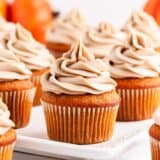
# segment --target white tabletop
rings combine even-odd
[[[150,155],[150,149],[149,151],[147,146],[146,148],[146,143],[140,142],[138,143],[140,144],[135,144],[134,147],[132,145],[131,148],[127,148],[130,150],[123,155],[123,156],[121,155],[116,159],[113,160],[151,160]],[[16,153],[15,151],[13,160],[59,160],[61,159],[53,158],[39,156],[28,154],[17,152]]]

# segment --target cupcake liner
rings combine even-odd
[[[29,123],[31,110],[33,102],[35,92],[35,88],[30,89],[15,91],[8,91],[0,92],[0,97],[2,97],[3,102],[7,105],[10,112],[10,116],[11,120],[13,120],[15,124],[15,128],[22,128],[26,126]]]
[[[31,78],[31,80],[35,86],[36,87],[35,98],[34,96],[33,106],[36,106],[40,104],[40,98],[42,93],[42,89],[40,81],[42,75],[33,75]]]
[[[152,160],[160,160],[160,141],[159,141],[152,137],[150,137],[151,150]]]
[[[154,112],[158,107],[160,103],[160,88],[158,87],[156,88],[138,89],[117,89],[117,91],[120,95],[121,99],[121,101],[118,113],[117,120],[122,121],[131,121],[142,120],[147,119],[152,117],[152,115]]]
[[[81,107],[58,106],[42,101],[43,109],[44,107],[44,112],[47,128],[47,130],[49,138],[53,140],[65,142],[77,144],[89,144],[101,142],[110,139],[113,133],[116,118],[118,109],[118,106],[93,108],[94,107],[87,107],[89,108]]]
[[[0,160],[12,160],[12,158],[14,147],[14,143],[9,145],[0,146]]]

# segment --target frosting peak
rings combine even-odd
[[[99,24],[97,28],[89,28],[85,35],[84,40],[85,45],[89,48],[91,52],[93,52],[96,58],[103,58],[105,57],[112,52],[113,47],[116,45],[122,45],[124,42],[124,37],[125,33],[121,32],[116,32],[112,25],[111,24],[106,22],[103,22]]]
[[[74,25],[80,28],[82,27],[82,30],[84,25],[85,27],[86,23],[86,19],[85,19],[83,14],[77,9],[73,9],[64,17],[63,21],[64,19],[64,22],[68,23],[69,22]]]
[[[42,78],[42,86],[43,90],[48,92],[52,92],[56,94],[68,94],[72,95],[91,94],[99,94],[110,91],[115,89],[116,83],[110,78],[110,74],[109,73],[106,69],[105,63],[102,61],[97,59],[91,54],[88,51],[81,41],[78,41],[78,42],[74,44],[70,50],[66,53],[65,52],[64,56],[56,60],[56,64],[52,68],[50,74],[47,75]]]
[[[140,32],[133,29],[132,28],[128,34],[129,34],[129,46],[135,49],[141,49],[148,48],[152,48],[151,42],[149,38],[144,34]]]
[[[101,33],[105,33],[109,35],[116,33],[116,31],[114,27],[112,27],[114,26],[109,23],[105,22],[102,22],[98,25],[97,30]]]
[[[48,31],[47,36],[47,40],[50,42],[66,44],[72,45],[73,43],[79,39],[79,37],[83,37],[83,36],[85,32],[88,27],[86,23],[86,21],[84,17],[80,11],[76,9],[72,9],[67,15],[63,17],[59,17],[55,23],[51,27]]]
[[[7,106],[3,103],[1,97],[0,100],[0,135],[2,135],[6,132],[12,127],[14,127],[14,123],[9,119],[10,115],[10,113]]]
[[[40,70],[49,67],[52,63],[53,59],[48,50],[41,44],[34,40],[30,32],[29,32],[23,28],[20,24],[16,24],[15,27],[15,31],[14,29],[11,33],[10,31],[10,35],[7,39],[6,45],[5,47],[13,52],[27,67],[28,68],[33,71],[34,70]]]
[[[153,17],[146,13],[142,11],[133,11],[132,15],[131,16],[125,25],[122,29],[123,30],[127,32],[131,30],[132,29],[134,29],[144,34],[151,40],[153,47],[158,47],[160,46],[159,41],[160,43],[160,32],[158,24],[156,22]]]
[[[89,61],[94,59],[94,56],[93,55],[88,53],[87,49],[84,47],[83,46],[81,40],[78,41],[80,42],[75,43],[72,47],[70,51],[63,57],[65,57],[73,59],[76,59],[78,61],[87,61],[87,60]]]
[[[126,26],[128,25],[136,28],[142,31],[144,31],[143,28],[144,27],[149,27],[155,30],[159,30],[158,24],[156,22],[153,17],[148,14],[145,12],[141,10],[142,11],[134,10],[133,13],[132,13],[130,18],[126,24]]]

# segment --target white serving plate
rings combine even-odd
[[[119,156],[123,156],[122,155],[128,152],[133,148],[138,145],[145,145],[145,148],[148,155],[147,157],[151,156],[150,155],[148,139],[147,131],[151,124],[152,124],[152,120],[149,120],[137,122],[117,122],[115,129],[114,135],[110,141],[97,144],[89,145],[77,145],[64,143],[53,141],[48,140],[46,131],[44,118],[42,108],[41,106],[33,108],[31,119],[29,126],[23,129],[17,130],[17,142],[15,150],[22,152],[35,154],[40,155],[57,158],[62,158],[70,160],[72,159],[74,160],[78,159],[78,160],[82,159],[87,160],[108,160],[115,159]]]

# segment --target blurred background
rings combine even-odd
[[[123,24],[132,11],[132,10],[136,8],[139,9],[143,8],[144,4],[145,4],[146,0],[98,0],[94,1],[90,0],[67,0],[69,1],[63,0],[49,0],[49,1],[52,6],[52,7],[61,12],[64,13],[68,11],[72,8],[78,8],[85,14],[87,19],[90,23],[94,25],[98,23],[97,22],[105,20],[110,22],[117,26],[117,27]]]
[[[119,27],[124,24],[124,23],[134,9],[144,9],[145,5],[145,10],[149,13],[154,16],[158,23],[160,24],[160,0],[103,0],[96,1],[86,0],[66,0],[68,1],[62,0],[0,0],[0,12],[6,20],[13,22],[18,22],[22,24],[26,29],[28,29],[39,42],[45,43],[45,38],[46,30],[49,25],[54,22],[57,17],[57,11],[61,16],[65,14],[73,8],[78,8],[85,16],[87,20],[90,25],[95,25],[102,21],[107,21],[111,23],[116,27]]]

